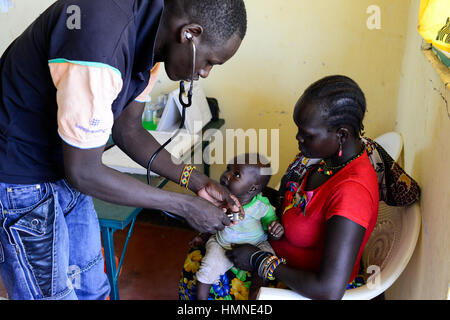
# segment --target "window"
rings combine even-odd
[[[443,80],[449,90],[450,88],[450,0],[421,0],[420,5],[418,28],[418,32],[420,33],[424,40],[422,47],[424,53]]]

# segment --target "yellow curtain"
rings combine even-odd
[[[436,48],[445,53],[447,56],[450,55],[450,0],[421,0],[420,5],[419,18],[418,31],[425,40]]]

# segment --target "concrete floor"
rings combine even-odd
[[[182,267],[189,249],[188,242],[195,236],[196,232],[189,230],[173,227],[153,225],[147,222],[137,222],[135,226],[132,238],[130,239],[123,266],[122,273],[119,278],[119,291],[121,300],[178,300],[178,282],[180,278]],[[117,232],[115,243],[115,248],[121,248],[126,236],[125,232]],[[120,250],[116,249],[116,253]]]

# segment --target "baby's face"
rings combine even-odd
[[[259,175],[259,168],[252,166],[241,164],[234,163],[227,165],[226,171],[221,175],[220,180],[221,185],[225,186],[229,189],[231,193],[238,197],[242,196],[248,193],[257,180],[255,175]]]

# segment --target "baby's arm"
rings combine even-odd
[[[273,221],[269,224],[268,229],[269,238],[272,240],[277,240],[281,239],[284,234],[284,228],[281,223],[280,223],[277,221]]]
[[[276,215],[274,210],[273,210],[272,206],[270,206],[266,213],[264,217],[261,218],[261,222],[264,228],[268,233],[270,241],[271,240],[280,240],[284,233],[284,228],[281,223],[279,223]]]

